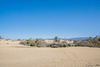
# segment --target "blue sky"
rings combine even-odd
[[[27,39],[32,37],[33,38],[52,38],[56,36],[63,38],[67,38],[82,37],[86,37],[100,35],[100,0],[0,0],[0,36],[4,37],[2,38],[16,39],[20,38],[21,39]]]

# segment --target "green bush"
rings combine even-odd
[[[25,45],[30,46],[35,46],[35,40],[26,40],[19,43]]]
[[[67,47],[66,43],[65,45],[64,43],[63,47]]]

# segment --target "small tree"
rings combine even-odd
[[[56,36],[54,40],[56,41],[54,42],[58,42],[58,37]]]

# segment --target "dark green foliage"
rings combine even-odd
[[[65,45],[64,43],[63,47],[67,47],[66,43]]]
[[[54,39],[55,42],[59,42],[57,35]]]
[[[55,39],[56,40],[59,38],[56,36]]]
[[[98,38],[98,41],[100,41],[100,38]]]

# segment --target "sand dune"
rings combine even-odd
[[[76,47],[60,48],[41,48],[31,47],[25,46],[18,44],[20,41],[0,41],[0,67],[100,67],[100,48],[96,48],[80,47]]]

